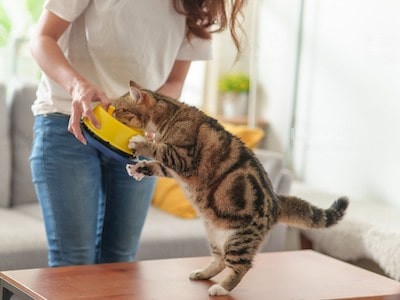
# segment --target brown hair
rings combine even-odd
[[[238,35],[238,29],[242,31],[241,22],[237,19],[244,16],[241,11],[244,5],[245,0],[174,0],[174,6],[177,11],[187,17],[186,22],[188,29],[188,36],[194,35],[204,39],[211,39],[211,33],[220,32],[229,27],[230,32],[235,46],[240,53],[241,47]],[[227,14],[227,9],[228,1],[230,1],[231,10],[229,17]]]

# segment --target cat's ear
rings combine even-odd
[[[131,86],[130,87],[130,95],[132,99],[136,102],[141,102],[142,98],[142,94],[140,90],[135,87]]]
[[[152,104],[152,102],[149,96],[144,92],[142,92],[143,88],[139,85],[133,81],[130,81],[130,95],[133,100],[138,104],[145,104],[151,106]]]
[[[134,87],[140,90],[144,89],[140,86],[140,85],[135,82],[131,80],[130,83],[130,87]]]
[[[130,94],[132,98],[133,99],[137,102],[139,103],[143,100],[143,96],[141,91],[142,89],[142,87],[138,84],[131,80],[130,83]]]

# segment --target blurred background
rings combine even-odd
[[[282,153],[296,180],[310,187],[334,193],[346,194],[355,200],[381,202],[400,207],[400,190],[397,185],[400,178],[400,57],[400,2],[396,0],[250,0],[246,9],[244,28],[246,32],[244,52],[235,64],[236,53],[227,33],[215,35],[214,60],[206,63],[194,62],[181,100],[202,108],[211,114],[233,123],[262,128],[265,132],[265,136],[259,147]],[[0,0],[0,81],[10,88],[16,80],[38,81],[39,72],[28,51],[28,41],[43,4],[44,0]]]

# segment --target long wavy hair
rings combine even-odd
[[[192,35],[205,39],[210,39],[212,34],[213,33],[222,31],[229,28],[231,36],[235,46],[239,53],[241,52],[241,45],[238,33],[239,31],[243,31],[241,24],[243,20],[243,16],[242,9],[245,3],[245,0],[174,0],[174,6],[177,12],[186,16],[186,22],[188,29],[188,38]]]

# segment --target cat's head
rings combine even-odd
[[[148,125],[150,118],[151,109],[155,103],[154,99],[151,94],[144,91],[139,85],[132,81],[131,80],[129,92],[126,95],[122,96],[114,101],[115,110],[114,113],[114,117],[121,122],[130,127],[145,130]]]

